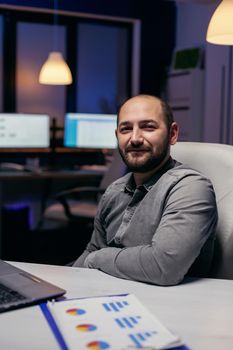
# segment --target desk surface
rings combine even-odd
[[[206,350],[233,349],[233,334],[232,330],[233,318],[233,281],[209,279],[194,279],[184,284],[172,287],[162,287],[124,280],[113,277],[96,270],[46,265],[14,263],[18,266],[67,290],[67,298],[102,295],[121,293],[134,293],[142,303],[154,313],[169,330],[180,336],[188,347],[193,350]],[[49,329],[43,319],[38,307],[32,307],[0,314],[0,348],[5,350],[12,349],[16,350],[20,349],[27,350],[59,349]]]
[[[32,172],[30,171],[10,171],[12,170],[6,171],[0,171],[0,181],[5,180],[23,180],[56,179],[72,179],[76,177],[81,178],[91,177],[95,176],[99,178],[100,179],[106,171],[102,170],[82,170],[84,169],[77,170],[61,169],[59,170],[45,170]]]

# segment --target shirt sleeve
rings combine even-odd
[[[146,282],[159,285],[173,285],[181,282],[191,266],[200,253],[201,249],[210,237],[213,237],[217,220],[217,211],[214,191],[209,181],[204,178],[196,176],[187,176],[178,182],[172,189],[168,195],[160,223],[152,239],[151,244],[131,247],[119,248],[99,246],[99,250],[93,251],[87,255],[84,262],[84,266],[99,269],[114,276],[122,278]]]
[[[101,215],[102,209],[104,205],[105,193],[102,197],[98,206],[98,210],[95,218],[94,225],[94,231],[93,231],[91,239],[83,253],[82,253],[74,263],[73,266],[76,267],[87,267],[85,263],[85,260],[91,252],[93,252],[107,246],[106,238],[106,234],[102,224],[101,223]]]

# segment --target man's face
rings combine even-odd
[[[167,159],[170,153],[171,135],[170,130],[168,131],[162,112],[160,101],[154,98],[138,96],[127,101],[121,108],[119,116],[119,121],[116,133],[120,153],[124,161],[131,171],[138,173],[144,173],[152,170],[158,167],[166,159]]]

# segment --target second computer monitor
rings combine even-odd
[[[115,131],[117,123],[117,115],[107,114],[97,114],[75,113],[69,113],[65,115],[64,138],[64,146],[67,147],[88,148],[97,149],[113,149],[117,147],[117,142],[115,134]]]

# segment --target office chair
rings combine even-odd
[[[113,159],[108,169],[102,179],[99,186],[89,186],[77,187],[60,192],[55,196],[56,202],[50,205],[48,205],[44,212],[43,219],[47,224],[50,222],[58,226],[62,226],[64,227],[72,222],[77,222],[91,226],[93,225],[95,215],[96,215],[98,203],[101,196],[106,189],[112,182],[126,173],[126,167],[121,158],[117,150],[113,154]]]
[[[209,277],[227,279],[233,279],[233,146],[222,144],[216,144],[193,142],[178,142],[177,144],[171,147],[171,154],[173,158],[199,171],[211,180],[216,194],[218,213],[218,222],[216,234],[216,238],[213,261],[211,271]]]
[[[109,184],[126,173],[126,167],[116,149],[113,153],[113,159],[102,179],[99,186],[89,186],[77,187],[62,191],[48,200],[45,210],[37,227],[25,237],[25,244],[24,261],[39,263],[62,265],[66,264],[75,259],[82,253],[90,239],[93,229],[93,225],[99,199]]]

